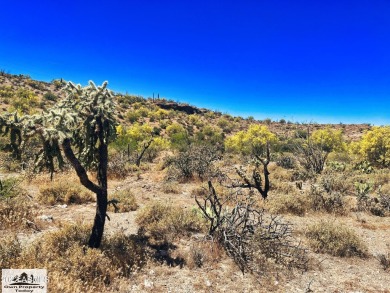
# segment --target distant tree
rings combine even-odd
[[[344,151],[346,148],[346,146],[342,136],[342,130],[335,130],[328,128],[324,128],[326,129],[320,129],[316,130],[311,134],[311,138],[313,142],[323,149],[328,152],[337,151]]]
[[[255,124],[251,124],[246,131],[240,131],[233,135],[229,137],[225,140],[225,144],[226,150],[244,155],[263,155],[265,152],[267,144],[274,145],[278,140],[276,135],[269,130],[267,126]]]
[[[182,150],[188,147],[190,143],[190,141],[188,133],[186,129],[180,124],[175,122],[170,125],[166,128],[166,132],[169,138],[172,147],[177,149]]]
[[[265,120],[263,121],[266,125],[270,125],[272,122],[273,121],[269,118],[265,118],[267,119],[263,119]]]
[[[37,154],[36,166],[40,169],[47,168],[53,175],[56,165],[61,168],[64,164],[63,153],[76,172],[82,185],[96,194],[97,200],[96,213],[92,230],[88,245],[93,248],[99,247],[102,239],[108,202],[107,197],[107,179],[108,145],[116,137],[116,129],[115,106],[112,93],[107,87],[107,81],[98,87],[90,80],[89,86],[83,87],[69,82],[65,89],[68,94],[66,98],[56,104],[50,111],[35,115],[26,115],[19,118],[17,114],[6,113],[0,117],[0,133],[6,134],[10,133],[10,147],[16,158],[20,159],[22,153],[29,140],[35,137],[40,143],[41,147]],[[97,183],[92,182],[87,173],[88,169],[96,170]]]
[[[359,155],[364,159],[374,165],[382,167],[386,167],[390,166],[390,126],[384,126],[380,127],[373,127],[363,135],[360,141],[356,143],[352,148],[355,153]]]
[[[224,135],[222,131],[219,127],[213,126],[209,124],[206,124],[200,131],[196,133],[196,138],[198,142],[202,142],[204,144],[209,144],[213,145],[222,146],[223,145]]]
[[[297,132],[298,137],[302,133],[301,141],[296,141],[294,148],[296,154],[298,159],[305,169],[316,174],[320,174],[323,170],[325,166],[326,161],[330,152],[335,151],[345,151],[346,147],[345,143],[342,137],[342,130],[333,130],[329,128],[325,129],[320,129],[315,131],[310,135],[309,130],[305,131],[301,131]]]
[[[268,166],[270,162],[270,149],[278,140],[276,135],[270,131],[267,126],[255,124],[249,126],[248,131],[241,131],[230,137],[225,140],[225,147],[227,151],[235,152],[244,155],[248,155],[254,158],[254,166],[249,175],[243,169],[236,169],[238,176],[239,174],[240,179],[232,185],[235,187],[247,188],[258,190],[262,197],[266,200],[270,186]],[[262,171],[264,179],[264,185],[260,173],[260,164],[262,167]]]

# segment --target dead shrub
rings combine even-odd
[[[127,177],[131,171],[132,167],[131,169],[129,162],[128,164],[129,159],[123,154],[118,152],[117,153],[111,154],[107,167],[107,174],[109,179],[123,179]]]
[[[102,251],[88,248],[77,245],[73,245],[65,251],[64,257],[54,260],[52,264],[47,268],[49,272],[54,269],[50,269],[48,268],[53,266],[56,271],[62,271],[66,276],[68,278],[87,285],[91,289],[97,289],[107,287],[114,279],[117,274],[117,268],[113,267],[110,260]]]
[[[22,257],[24,264],[33,267],[37,267],[45,265],[48,265],[56,260],[56,259],[66,257],[66,251],[74,246],[78,246],[82,247],[88,243],[91,228],[90,226],[79,224],[66,224],[59,230],[48,233],[36,240],[33,244],[26,247],[23,251]]]
[[[237,190],[231,194],[231,198],[221,198],[217,193],[211,182],[209,181],[209,191],[207,195],[195,199],[200,210],[209,223],[209,235],[218,240],[229,256],[231,256],[243,273],[247,271],[257,274],[263,274],[265,265],[272,262],[277,266],[305,270],[307,269],[308,261],[306,250],[296,241],[292,235],[292,229],[290,224],[285,222],[277,216],[270,215],[258,207],[253,197],[253,192],[244,193],[242,190]]]
[[[300,216],[304,216],[306,212],[310,207],[310,203],[309,199],[305,196],[294,194],[287,194],[285,195],[276,195],[269,199],[267,206],[269,210],[272,214],[291,214]]]
[[[367,257],[367,248],[366,246],[354,231],[344,225],[328,221],[321,221],[306,228],[305,234],[308,240],[309,245],[316,253],[326,253],[340,257],[350,257],[354,256],[363,257]]]
[[[0,240],[0,263],[2,268],[11,266],[15,268],[36,267],[42,267],[47,268],[50,280],[49,285],[49,291],[54,292],[106,292],[112,283],[123,277],[129,277],[131,272],[140,268],[145,262],[145,250],[142,240],[134,236],[126,236],[119,233],[105,239],[101,249],[89,249],[87,245],[91,227],[79,223],[71,225],[67,224],[57,231],[47,233],[32,243],[22,249],[15,236]]]
[[[377,255],[377,258],[383,269],[386,270],[390,268],[390,252],[386,253],[388,254],[381,254]]]
[[[177,194],[181,193],[181,189],[178,183],[179,182],[173,181],[167,181],[162,184],[162,191],[165,193],[170,193]]]
[[[145,232],[150,237],[157,242],[170,242],[180,235],[188,235],[192,232],[198,232],[203,230],[205,225],[204,220],[199,215],[196,210],[189,211],[181,208],[175,207],[169,204],[165,204],[155,201],[144,207],[138,214],[136,220],[137,224],[140,226],[140,230]]]
[[[202,186],[198,187],[197,187],[192,190],[192,195],[200,197],[206,196],[208,193],[208,189]]]
[[[199,240],[195,242],[191,245],[191,248],[186,260],[187,265],[191,268],[197,267],[199,268],[209,264],[218,263],[222,257],[224,253],[223,248],[218,242],[212,239],[208,239],[204,238],[206,239]]]
[[[271,164],[270,165],[269,171],[270,173],[270,179],[274,181],[274,180],[278,180],[284,182],[292,181],[293,172],[291,170],[287,170],[277,165]]]
[[[288,182],[282,181],[278,181],[280,182],[275,182],[271,184],[271,186],[270,190],[274,192],[272,193],[285,194],[294,194],[297,192],[296,187]]]
[[[0,239],[0,268],[10,268],[14,266],[15,264],[15,260],[20,254],[22,250],[21,245],[16,235],[17,234],[12,234]]]
[[[386,184],[381,185],[378,189],[380,190],[378,192],[381,194],[390,194],[390,183],[386,183]],[[390,180],[388,181],[390,182]]]
[[[16,172],[20,171],[21,167],[20,161],[14,159],[10,153],[1,152],[0,155],[0,160],[1,164],[0,165],[1,169],[2,169],[7,172]]]
[[[122,276],[129,277],[131,273],[135,271],[140,269],[146,262],[146,255],[145,244],[142,238],[134,235],[127,236],[120,232],[111,236],[106,240],[104,242],[102,246],[102,250],[105,251],[105,255],[109,258],[114,266],[119,269]]]
[[[282,155],[276,160],[276,164],[281,167],[285,169],[294,169],[297,165],[296,159],[291,155]]]
[[[202,180],[209,177],[215,176],[216,171],[213,163],[220,158],[220,153],[219,148],[208,145],[191,145],[184,151],[177,154],[176,156],[170,157],[166,160],[166,165],[169,166],[168,173],[168,179],[172,179],[182,181],[187,181],[197,177]]]
[[[386,184],[390,181],[390,172],[387,170],[389,169],[382,169],[375,171],[374,184],[376,186],[382,186]]]
[[[138,209],[138,205],[136,201],[135,195],[132,192],[130,188],[125,188],[127,189],[117,191],[111,195],[109,196],[109,200],[108,211],[119,213],[134,211]]]
[[[50,205],[59,204],[80,204],[94,201],[94,197],[92,193],[83,187],[78,183],[62,180],[55,180],[55,181],[44,184],[40,187],[40,192],[37,198],[39,202]]]
[[[325,173],[321,176],[319,184],[327,193],[337,192],[343,194],[347,193],[348,191],[353,189],[353,186],[348,184],[347,179],[349,177],[348,174],[334,174],[336,173],[323,172]]]
[[[0,200],[0,230],[9,228],[10,229],[27,228],[29,224],[33,224],[36,213],[36,209],[26,197],[21,195],[14,197]]]
[[[47,268],[50,280],[49,285],[49,290],[53,292],[103,292],[108,285],[118,276],[120,276],[120,268],[114,266],[110,259],[105,253],[100,250],[87,248],[87,245],[91,227],[77,223],[79,224],[66,225],[57,231],[47,233],[23,249],[18,258],[14,260],[14,267],[43,267]]]
[[[334,214],[343,215],[347,212],[346,205],[344,198],[339,192],[333,192],[329,193],[320,188],[312,184],[309,193],[309,197],[311,204],[311,208],[315,211],[323,211]]]

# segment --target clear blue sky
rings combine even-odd
[[[317,1],[284,0],[222,1],[114,1],[16,1],[6,0],[1,2],[0,49],[0,68],[15,74],[29,74],[32,78],[49,81],[61,77],[84,85],[91,79],[98,83],[107,80],[113,90],[141,95],[147,97],[155,93],[167,98],[245,117],[251,115],[259,119],[268,118],[310,122],[390,124],[390,0],[350,1],[337,0]]]

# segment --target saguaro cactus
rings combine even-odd
[[[14,114],[6,113],[0,117],[0,133],[7,134],[10,130],[10,146],[15,156],[19,157],[29,139],[36,136],[41,143],[41,149],[37,151],[36,167],[40,170],[45,167],[53,174],[56,164],[61,168],[63,164],[63,153],[75,170],[80,180],[81,184],[96,194],[97,200],[96,214],[89,242],[89,247],[96,248],[100,246],[104,228],[107,206],[107,178],[108,144],[113,140],[116,133],[115,105],[112,98],[112,92],[107,89],[107,82],[97,87],[91,80],[88,86],[84,87],[69,82],[65,89],[68,94],[66,98],[57,104],[50,110],[39,115],[25,116],[19,118]],[[96,171],[97,183],[92,182],[88,177],[87,170],[92,168]]]

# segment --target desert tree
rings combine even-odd
[[[235,169],[239,176],[239,180],[234,180],[232,187],[237,187],[253,189],[257,190],[261,195],[263,199],[267,198],[270,186],[268,166],[270,162],[270,148],[277,143],[278,139],[276,135],[269,130],[267,126],[255,124],[251,124],[246,131],[240,131],[226,139],[225,144],[226,150],[231,152],[238,153],[245,156],[250,156],[253,168],[249,173],[241,167]],[[263,173],[264,183],[261,174]],[[262,166],[262,173],[260,169],[260,168]]]
[[[64,166],[64,155],[76,172],[82,185],[96,194],[96,214],[88,245],[93,248],[99,248],[102,239],[108,202],[107,197],[107,179],[108,145],[115,137],[116,131],[115,105],[112,92],[107,87],[107,81],[97,87],[91,80],[88,86],[84,87],[69,82],[64,89],[67,93],[67,97],[59,102],[49,110],[40,114],[18,117],[17,113],[5,113],[0,118],[0,132],[4,135],[9,135],[10,140],[9,147],[16,159],[19,159],[28,146],[28,142],[33,139],[39,141],[39,148],[36,153],[35,166],[40,171],[45,169],[50,171],[52,177],[56,167],[60,168]],[[96,172],[96,183],[89,178],[87,170],[92,170]]]
[[[319,174],[323,171],[327,159],[329,154],[333,151],[345,151],[346,146],[342,136],[342,131],[328,128],[324,129],[315,130],[310,134],[309,128],[305,137],[301,137],[301,142],[297,142],[294,147],[294,152],[295,152],[300,163],[306,170],[314,173],[315,174]]]
[[[351,144],[351,151],[375,166],[382,167],[390,167],[390,126],[381,126],[383,127],[373,126],[370,130],[365,132],[360,140],[360,141]]]

